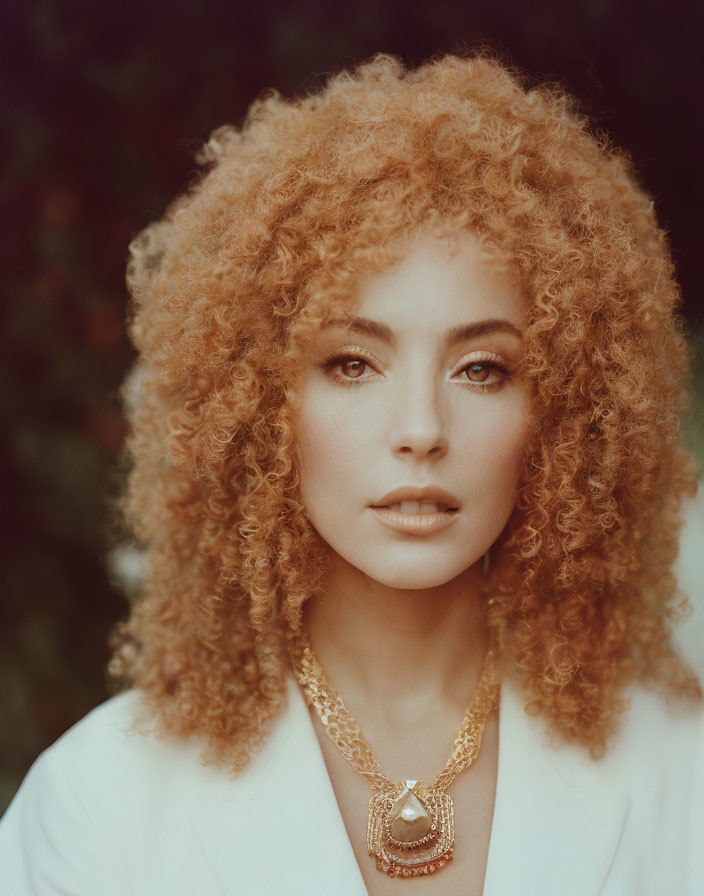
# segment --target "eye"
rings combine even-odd
[[[475,362],[463,369],[462,373],[466,374],[467,379],[473,382],[483,383],[491,376],[494,365],[484,362]]]
[[[323,366],[326,374],[339,383],[347,385],[352,385],[373,378],[375,371],[370,360],[361,353],[353,352],[346,352],[336,354],[325,359]]]
[[[367,366],[366,362],[361,359],[351,359],[338,365],[343,375],[353,378],[358,378],[362,376]]]
[[[492,356],[486,355],[474,359],[460,369],[457,375],[462,381],[480,389],[499,388],[511,373],[499,356]]]

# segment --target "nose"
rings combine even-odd
[[[446,454],[449,446],[446,424],[435,385],[427,381],[423,384],[416,384],[416,387],[403,390],[403,394],[396,394],[394,403],[395,409],[393,415],[392,448],[394,455],[400,456],[407,455],[419,460],[431,457],[438,459]]]

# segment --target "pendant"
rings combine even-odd
[[[428,789],[420,781],[409,780],[375,790],[370,798],[367,843],[369,855],[375,857],[377,869],[393,877],[422,875],[437,872],[452,859],[454,844],[454,813],[452,800],[445,791]]]

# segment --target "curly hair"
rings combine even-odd
[[[260,747],[267,723],[283,706],[288,663],[285,639],[301,625],[302,603],[321,586],[326,553],[301,504],[293,421],[297,380],[306,348],[322,321],[353,304],[357,274],[386,267],[397,255],[394,242],[420,227],[471,228],[498,257],[509,258],[520,274],[528,305],[522,373],[530,383],[532,399],[517,506],[497,543],[487,596],[489,626],[500,633],[505,673],[521,682],[528,711],[542,714],[551,729],[600,753],[614,729],[629,681],[651,681],[678,695],[700,698],[699,685],[670,645],[670,625],[683,601],[674,574],[682,496],[696,491],[695,466],[681,439],[681,418],[690,401],[689,350],[676,312],[680,298],[666,239],[626,157],[592,130],[560,88],[530,85],[494,58],[482,54],[468,58],[445,56],[411,71],[385,54],[330,79],[324,88],[290,102],[271,91],[254,102],[242,127],[220,127],[198,155],[204,174],[132,243],[127,277],[133,300],[129,332],[139,354],[130,388],[129,479],[122,507],[146,558],[143,592],[116,633],[111,674],[144,690],[163,730],[179,735],[199,732],[209,740],[208,756],[239,770]]]

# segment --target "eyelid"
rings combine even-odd
[[[491,362],[495,363],[499,367],[510,373],[509,364],[503,356],[494,352],[479,350],[475,350],[462,357],[455,366],[455,375],[470,364],[474,363]]]
[[[367,350],[355,345],[346,345],[335,349],[325,354],[323,361],[326,364],[334,360],[341,358],[345,359],[348,356],[359,357],[381,367],[381,363],[375,355]]]

